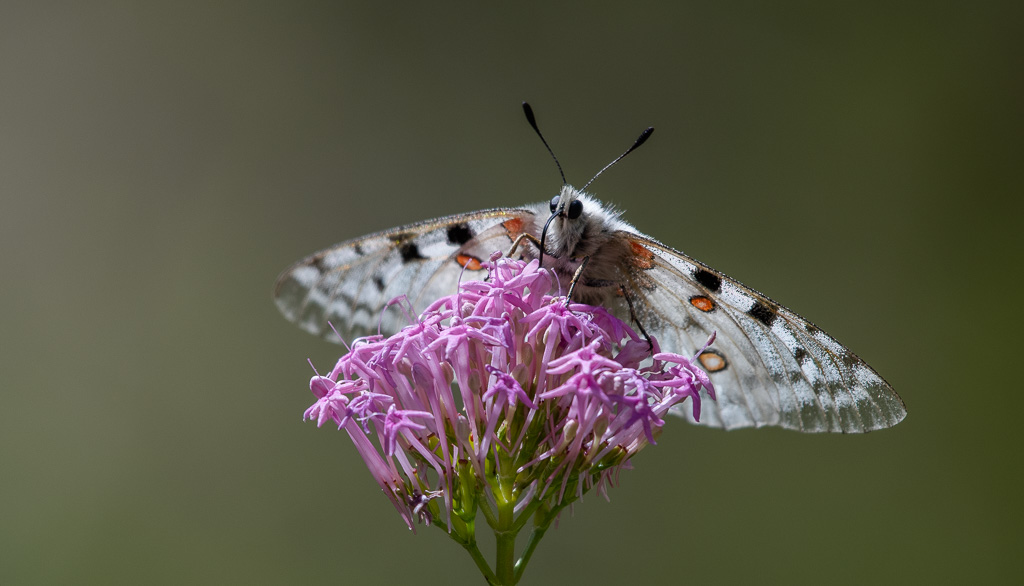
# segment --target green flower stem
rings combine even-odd
[[[494,512],[485,498],[478,503],[478,511],[482,512],[486,522],[492,528],[497,526],[498,520]]]
[[[433,524],[449,533],[449,537],[455,541],[467,551],[487,581],[492,584],[498,583],[495,575],[479,548],[475,536],[475,523],[471,521],[467,523],[457,516],[452,516],[452,531],[448,532],[447,523],[438,517],[433,517]]]
[[[482,573],[486,581],[490,584],[501,584],[489,566],[487,561],[477,546],[475,540],[469,544],[461,544],[471,556],[478,568]]]
[[[514,501],[507,501],[499,504],[499,523],[495,530],[495,535],[497,543],[496,562],[496,573],[498,580],[497,584],[508,585],[516,584],[515,575],[515,544],[517,533],[512,527],[514,520]]]
[[[534,551],[553,521],[564,507],[563,505],[550,511],[543,518],[542,522],[536,526],[531,532],[529,540],[521,558],[516,564],[515,571],[515,581],[518,582],[531,558]]]
[[[513,459],[499,451],[497,467],[498,472],[496,485],[497,489],[494,494],[497,505],[497,524],[493,527],[497,543],[495,572],[500,584],[505,585],[512,585],[516,583],[515,576],[515,544],[518,530],[514,528],[515,520],[514,510],[518,495],[515,482],[516,476]]]
[[[514,522],[513,529],[517,534],[527,522],[531,519],[534,514],[544,503],[541,499],[534,499],[524,510],[520,512],[518,519]]]

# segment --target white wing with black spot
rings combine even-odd
[[[328,322],[345,338],[381,332],[391,335],[407,324],[437,298],[456,292],[458,280],[479,280],[487,275],[478,265],[496,251],[507,252],[515,233],[525,230],[535,232],[534,211],[522,208],[499,208],[435,219],[370,235],[341,243],[316,253],[290,267],[279,276],[274,289],[275,301],[285,317],[305,330],[334,342],[340,341]],[[390,301],[405,294],[412,304],[413,314],[406,317],[398,306],[384,310]]]
[[[901,421],[907,413],[904,404],[888,383],[852,352],[811,323],[763,295],[665,245],[644,236],[628,233],[630,240],[653,253],[643,263],[632,288],[639,320],[664,349],[691,355],[701,349],[712,332],[717,332],[714,344],[698,358],[716,386],[717,401],[703,401],[700,424],[728,429],[744,427],[779,426],[805,432],[863,432],[889,427]],[[676,413],[694,421],[688,409]]]

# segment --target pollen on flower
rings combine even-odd
[[[541,523],[550,523],[562,509],[596,487],[603,494],[635,453],[654,442],[669,410],[689,398],[694,417],[699,418],[702,397],[715,398],[710,381],[689,357],[661,352],[604,308],[578,304],[550,295],[555,279],[535,261],[527,263],[495,256],[481,266],[489,271],[488,280],[461,283],[458,291],[433,303],[415,322],[392,337],[359,338],[326,376],[314,376],[309,386],[317,401],[304,414],[320,426],[329,421],[347,432],[373,476],[411,529],[417,519],[446,528],[463,545],[473,544],[473,520],[479,511],[496,531],[520,516],[543,513]]]

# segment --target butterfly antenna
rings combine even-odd
[[[525,100],[522,104],[525,115],[529,123],[540,138],[554,160],[561,176],[563,181],[563,185],[567,183],[563,170],[557,158],[543,136],[536,121],[532,108]]]
[[[595,174],[583,187],[580,191],[584,191],[593,181],[605,171],[622,159],[627,155],[639,147],[650,137],[654,130],[653,126],[644,130],[631,147]]]

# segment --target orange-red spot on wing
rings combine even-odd
[[[511,240],[515,240],[523,231],[523,220],[520,218],[513,218],[502,222]]]
[[[632,254],[632,263],[638,268],[646,270],[647,269],[651,269],[653,266],[654,253],[639,243],[634,241],[630,241],[630,245]]]
[[[710,312],[715,308],[715,304],[710,298],[703,296],[694,296],[689,299],[692,306],[703,312]]]
[[[456,262],[461,266],[469,270],[474,271],[482,269],[482,265],[480,260],[474,256],[463,254],[456,255]]]
[[[705,370],[712,373],[720,371],[725,369],[728,363],[722,355],[712,350],[706,350],[698,356],[698,359]]]

